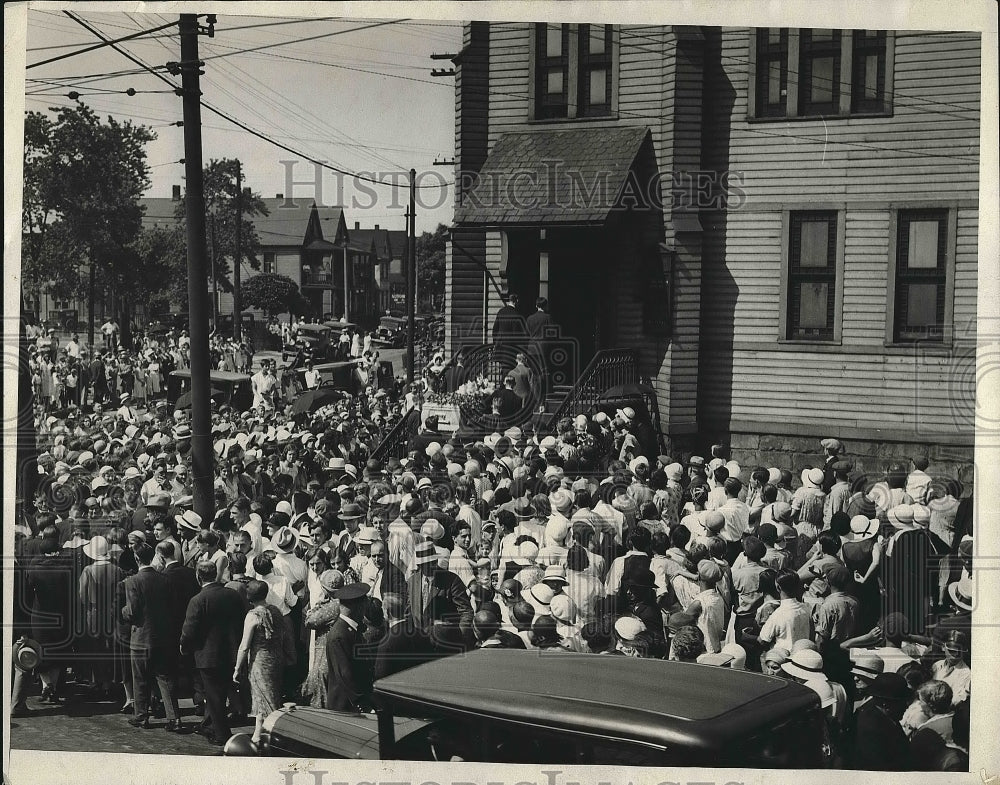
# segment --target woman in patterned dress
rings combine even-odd
[[[238,651],[233,681],[238,683],[243,666],[249,661],[249,679],[251,694],[252,711],[256,719],[252,739],[254,743],[259,742],[264,719],[280,706],[282,697],[282,676],[287,654],[293,647],[291,641],[287,640],[287,632],[280,610],[267,603],[268,584],[254,580],[247,585],[247,597],[252,606],[245,619],[243,637]]]

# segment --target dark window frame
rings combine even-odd
[[[886,109],[887,49],[887,35],[885,30],[876,30],[872,31],[855,29],[852,36],[851,99],[851,115],[883,113]],[[873,55],[877,58],[876,93],[877,97],[873,99],[864,97],[865,61]]]
[[[570,24],[561,24],[562,55],[556,57],[547,56],[547,40],[549,29],[554,26],[549,23],[536,23],[534,28],[536,61],[535,66],[535,117],[541,119],[567,118],[569,114],[570,80]],[[562,73],[562,89],[559,99],[554,100],[547,90],[548,75],[557,71]]]
[[[834,30],[835,40],[839,35],[839,57],[833,41],[814,42],[809,28],[756,28],[750,30],[746,111],[748,122],[759,122],[824,120],[893,115],[893,99],[895,32],[891,30]],[[835,95],[830,102],[815,105],[810,99],[810,86],[813,63],[818,57],[833,56],[836,62],[832,88]],[[786,71],[784,105],[766,104],[769,65],[776,60],[783,60]],[[873,55],[879,58],[878,75],[878,94],[876,99],[863,99],[865,58]],[[768,43],[768,33],[776,29],[782,30],[782,42],[778,45]]]
[[[911,344],[919,342],[945,343],[949,338],[952,309],[954,270],[953,254],[954,234],[952,211],[946,208],[906,208],[897,210],[895,214],[891,266],[891,289],[889,293],[890,317],[887,321],[887,337],[892,344]],[[912,268],[908,267],[909,249],[909,230],[911,223],[934,220],[938,223],[937,264],[935,268]],[[909,284],[932,284],[936,286],[935,314],[937,323],[934,327],[912,328],[905,325],[909,308],[908,289]]]
[[[779,28],[779,41],[777,45],[771,44],[769,35],[772,28],[758,28],[756,32],[756,42],[757,64],[755,69],[756,91],[756,117],[783,117],[787,114],[788,102],[789,40],[789,31],[785,28]],[[781,63],[780,89],[782,94],[780,104],[766,104],[770,65],[776,61]]]
[[[802,29],[799,34],[798,111],[799,116],[826,117],[839,114],[841,90],[842,52],[842,31],[833,28],[830,40],[813,40],[813,29]],[[827,102],[813,102],[810,96],[814,80],[813,70],[815,60],[833,58],[833,65],[831,81],[831,99]]]
[[[592,25],[583,24],[578,27],[578,48],[577,113],[577,117],[603,117],[612,115],[613,50],[614,38],[613,25],[603,25],[604,31],[604,52],[591,54],[590,50],[591,30]],[[602,69],[605,71],[605,102],[600,104],[591,104],[590,99],[590,78],[591,72]]]
[[[840,344],[842,335],[844,262],[844,243],[845,211],[838,207],[818,205],[807,210],[787,210],[783,212],[782,271],[780,290],[779,342],[797,343]],[[810,282],[828,282],[828,328],[798,328],[800,302],[798,285]],[[805,221],[823,219],[828,220],[828,255],[826,268],[802,267],[799,263],[801,251],[801,226]]]

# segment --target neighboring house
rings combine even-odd
[[[346,294],[347,321],[370,323],[378,313],[373,257],[371,244],[358,243],[348,230],[343,207],[319,207],[305,199],[286,199],[280,194],[262,200],[269,210],[268,215],[253,217],[261,249],[261,268],[257,271],[244,262],[241,268],[242,281],[260,272],[271,272],[287,276],[295,282],[311,305],[313,316],[323,317],[331,315],[339,319],[345,312],[345,274],[348,282]],[[174,209],[181,195],[177,187],[173,199],[149,198],[141,200],[146,207],[145,225],[173,225]],[[232,292],[219,290],[219,313],[231,315],[233,307]]]
[[[863,468],[932,447],[931,459],[941,468],[971,463],[974,428],[981,38],[975,33],[499,23],[476,22],[465,25],[463,49],[456,58],[456,209],[445,274],[448,348],[487,341],[503,292],[518,293],[526,316],[542,294],[582,368],[598,350],[632,346],[657,392],[663,431],[672,451],[726,440],[735,452],[798,466],[818,459],[820,437],[840,436]]]
[[[376,316],[383,316],[387,310],[402,310],[405,306],[405,275],[403,271],[406,232],[402,230],[396,231],[384,229],[375,224],[373,229],[362,229],[357,220],[351,233],[352,245],[366,249],[370,252],[373,261],[375,277],[377,311]]]

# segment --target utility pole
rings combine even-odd
[[[181,63],[175,65],[182,77],[185,160],[187,246],[192,416],[191,420],[194,509],[206,523],[214,519],[214,454],[211,434],[210,367],[206,272],[207,265],[200,101],[200,69],[203,64],[199,59],[198,38],[201,31],[196,14],[180,14]],[[209,16],[210,27],[214,24],[215,16]]]
[[[218,287],[216,263],[215,215],[213,211],[209,218],[210,224],[210,256],[212,287],[212,330],[217,332],[218,326]]]
[[[407,360],[407,379],[411,384],[414,379],[415,349],[416,269],[415,236],[415,183],[416,171],[412,167],[410,173],[410,191],[409,208],[406,214],[407,220],[407,345],[408,349]]]
[[[242,180],[241,163],[237,158],[236,189],[236,209],[235,242],[233,308],[234,330],[233,334],[236,341],[241,340],[242,320],[241,273],[242,249],[241,239],[242,217]]]

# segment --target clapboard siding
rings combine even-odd
[[[974,197],[977,191],[980,66],[978,38],[952,32],[897,36],[895,40],[893,117],[767,122],[748,122],[747,117],[750,30],[723,29],[721,33],[721,78],[715,84],[717,90],[731,85],[736,93],[729,124],[717,126],[717,133],[707,135],[707,160],[725,162],[729,169],[743,172],[743,187],[751,201],[778,201],[791,192],[808,200],[834,194],[888,200],[899,199],[899,189],[935,190],[940,198]]]

